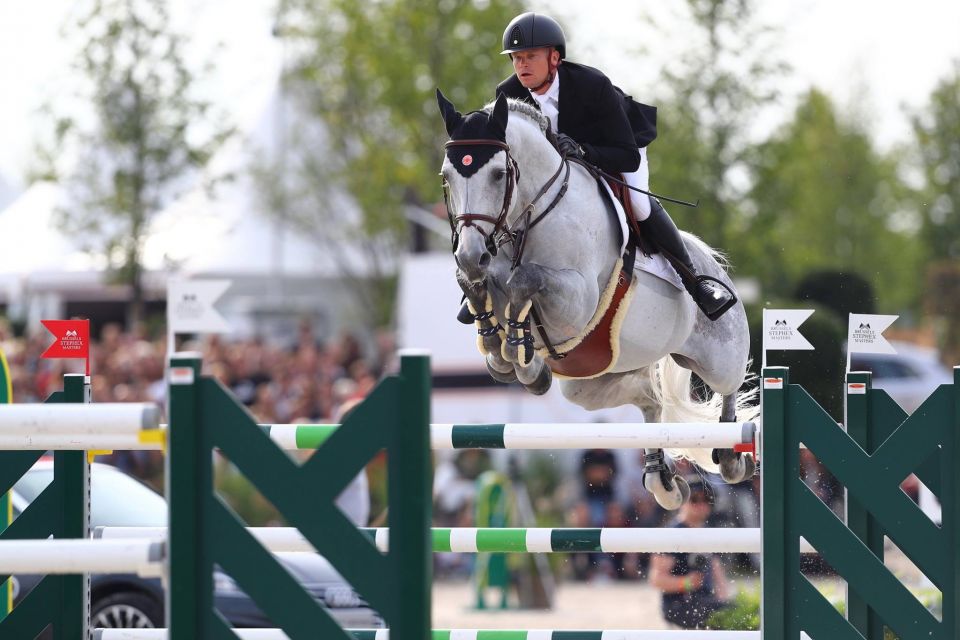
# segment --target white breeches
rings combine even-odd
[[[624,174],[624,179],[627,184],[634,187],[649,191],[649,168],[646,148],[640,148],[641,161],[639,168],[635,172]],[[651,212],[650,198],[645,194],[630,190],[631,203],[635,214],[639,221],[643,221],[647,219]]]

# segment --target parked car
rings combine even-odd
[[[951,383],[953,379],[952,372],[940,363],[937,352],[932,349],[920,347],[909,343],[892,341],[891,345],[896,349],[897,354],[861,353],[853,353],[851,360],[851,371],[870,371],[873,375],[873,387],[885,390],[908,414],[913,413],[916,409],[939,385]]]
[[[164,592],[159,578],[144,578],[130,574],[96,574],[91,576],[91,628],[152,628],[164,626]],[[167,506],[164,498],[142,483],[112,466],[96,463],[91,466],[91,526],[166,526]],[[325,606],[340,625],[347,628],[377,628],[383,626],[383,621],[322,556],[314,553],[282,553],[277,556],[287,569],[316,600]],[[253,600],[242,591],[230,576],[218,570],[214,573],[215,607],[235,627],[269,628],[276,626],[262,613]],[[53,477],[53,460],[44,458],[33,466],[13,488],[12,501],[15,516],[43,491]],[[15,577],[15,603],[19,602],[42,578],[35,575],[19,575]]]

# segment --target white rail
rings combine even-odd
[[[159,447],[160,425],[160,411],[156,405],[144,403],[100,403],[96,404],[22,404],[0,405],[0,450],[44,450],[151,449]]]
[[[147,539],[125,540],[45,539],[41,540],[0,540],[0,575],[13,574],[34,574],[133,573],[143,577],[162,577],[165,543]]]

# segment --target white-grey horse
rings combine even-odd
[[[621,227],[597,182],[582,166],[565,162],[548,138],[549,122],[532,105],[500,97],[482,110],[463,115],[438,91],[438,100],[449,136],[442,172],[460,282],[479,327],[478,345],[494,378],[505,383],[517,380],[533,393],[545,393],[552,381],[548,345],[574,344],[589,330],[601,303],[606,302],[622,268]],[[589,410],[635,404],[650,422],[752,421],[758,413],[739,393],[747,371],[749,338],[745,312],[740,302],[715,322],[704,317],[686,292],[661,278],[636,269],[628,309],[615,323],[620,332],[611,364],[595,377],[561,379],[563,396]],[[664,508],[678,509],[690,492],[662,450],[647,450],[644,483]],[[754,458],[727,449],[679,452],[733,484],[754,475]],[[698,272],[732,284],[716,253],[695,236],[683,235]],[[691,370],[714,391],[707,401],[695,401],[691,393]]]

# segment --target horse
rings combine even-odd
[[[575,345],[597,325],[600,309],[611,304],[611,292],[628,284],[628,293],[610,327],[611,361],[590,376],[561,376],[560,388],[566,399],[590,411],[630,404],[639,408],[647,422],[728,422],[753,420],[759,415],[751,394],[741,393],[749,363],[749,333],[745,311],[740,301],[716,321],[707,320],[687,293],[665,279],[635,268],[636,252],[621,251],[627,243],[612,200],[605,195],[597,180],[582,166],[562,157],[551,141],[549,121],[533,105],[500,96],[482,109],[464,115],[437,89],[437,98],[448,136],[441,173],[459,282],[478,327],[478,347],[494,380],[507,383],[517,381],[533,394],[544,394],[551,386],[555,370],[563,370],[561,347]],[[730,449],[671,451],[645,449],[644,484],[664,509],[677,509],[689,496],[689,489],[670,456],[686,457],[732,484],[751,478],[757,468],[753,456]],[[698,273],[713,276],[734,290],[721,255],[691,233],[682,234]],[[710,391],[706,400],[692,397],[691,372],[696,373]]]

